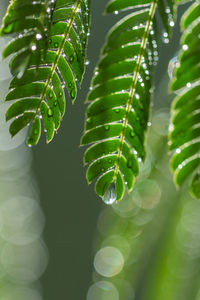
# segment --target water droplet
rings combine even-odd
[[[91,124],[92,123],[92,119],[90,118],[88,119],[87,120],[87,124]]]
[[[191,83],[189,82],[185,85],[189,88],[191,87]]]
[[[106,170],[103,168],[100,170],[103,172]]]
[[[14,24],[12,23],[10,24],[9,24],[5,27],[3,31],[5,32],[3,33],[10,33],[13,29]]]
[[[182,48],[184,51],[188,50],[188,45],[184,44],[182,47]]]
[[[61,97],[63,93],[62,92],[61,90],[59,93],[59,97]]]
[[[115,185],[113,182],[108,188],[105,193],[103,197],[102,196],[102,200],[105,201],[103,202],[109,205],[112,205],[116,200],[116,190]]]
[[[86,60],[85,63],[86,66],[90,64],[90,61],[88,60]]]
[[[36,51],[37,47],[36,44],[33,44],[31,47],[32,52],[33,51]]]
[[[48,95],[50,99],[51,97],[52,99],[53,95],[54,95],[52,90],[51,90]]]
[[[115,12],[114,10],[114,14],[117,15],[119,14],[119,11],[116,10]]]
[[[179,148],[178,149],[177,147],[176,152],[178,155],[181,151],[181,149]]]
[[[133,130],[130,131],[130,136],[133,137],[134,137],[135,134]]]
[[[132,164],[132,159],[130,157],[127,161],[127,166],[128,168],[132,168],[133,162]]]
[[[115,109],[115,112],[118,113],[120,112],[120,109]]]
[[[72,82],[69,82],[68,85],[69,88],[73,87],[72,86]]]
[[[110,125],[105,125],[104,128],[107,132],[110,128]]]
[[[166,32],[164,32],[162,36],[162,38],[163,42],[167,44],[168,42],[169,44],[169,40],[168,33]]]
[[[56,41],[54,44],[55,49],[56,48],[58,47],[58,43]]]
[[[109,159],[108,162],[111,163],[112,163],[112,159]]]
[[[71,98],[74,99],[75,97],[75,89],[72,89],[70,93]]]
[[[38,40],[42,39],[42,35],[39,33],[36,34],[36,39]]]
[[[71,64],[74,60],[74,55],[72,55],[74,54],[70,55],[69,60],[69,61]]]
[[[54,104],[55,108],[57,105],[57,100],[55,100],[53,104]]]
[[[51,108],[49,108],[47,112],[48,117],[52,117],[53,116],[53,112]]]
[[[38,134],[38,130],[36,128],[34,131],[35,136],[36,135]]]

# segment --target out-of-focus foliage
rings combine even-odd
[[[171,85],[171,90],[176,92],[177,95],[173,102],[172,109],[172,118],[170,128],[170,149],[175,151],[171,160],[171,168],[174,173],[174,177],[175,183],[180,187],[189,177],[192,178],[190,185],[191,192],[195,197],[200,198],[200,175],[199,171],[200,159],[200,128],[199,124],[200,118],[200,1],[195,1],[186,12],[182,18],[181,25],[183,32],[181,40],[181,49],[179,52]]]

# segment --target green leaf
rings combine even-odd
[[[166,1],[158,1],[140,0],[136,1],[122,0],[111,0],[106,7],[106,13],[114,12],[116,14],[121,11],[128,11],[127,15],[119,20],[110,30],[107,35],[105,44],[102,50],[100,59],[95,70],[90,89],[86,102],[89,102],[86,114],[85,131],[81,140],[81,145],[87,145],[91,144],[84,154],[84,163],[89,163],[86,177],[89,183],[97,178],[95,189],[98,195],[102,197],[105,203],[111,204],[116,194],[116,200],[119,201],[123,196],[125,188],[125,183],[128,190],[132,189],[135,181],[135,177],[139,174],[139,162],[144,161],[145,157],[145,135],[149,114],[149,109],[151,93],[151,82],[153,65],[156,64],[157,41],[155,40],[157,31],[156,26],[156,19],[155,12],[161,5],[164,10],[162,13],[163,24],[170,35],[173,19],[174,21],[174,7],[171,3],[167,6]],[[130,9],[135,9],[134,13]]]
[[[27,144],[34,145],[38,142],[41,134],[41,120],[43,124],[46,134],[46,139],[48,144],[53,138],[55,133],[58,129],[65,112],[66,103],[65,98],[65,87],[73,103],[77,95],[77,87],[76,80],[81,85],[85,68],[86,49],[90,26],[90,0],[62,1],[56,1],[56,4],[49,0],[42,0],[34,4],[30,1],[19,0],[15,0],[10,5],[4,19],[1,31],[2,36],[6,34],[5,29],[8,24],[13,26],[12,33],[20,33],[5,48],[3,52],[4,57],[14,55],[10,62],[10,68],[14,76],[10,84],[10,88],[5,101],[16,100],[11,105],[6,114],[6,120],[17,118],[18,121],[14,120],[11,124],[10,131],[12,135],[20,130],[20,122],[25,122],[28,112],[29,118],[29,122],[31,125],[27,139]],[[38,22],[26,23],[27,18],[32,18]],[[15,133],[14,126],[17,125],[18,129]],[[46,41],[41,32],[45,32]],[[22,35],[20,29],[26,31]],[[28,25],[34,26],[34,30]],[[38,34],[42,35],[38,39]],[[38,134],[34,134],[37,130]]]
[[[199,140],[200,132],[200,80],[200,70],[199,66],[200,48],[200,39],[194,37],[198,36],[200,32],[199,17],[200,7],[200,3],[197,1],[191,5],[183,16],[181,22],[182,28],[184,31],[181,38],[181,48],[178,55],[178,62],[170,85],[171,89],[179,95],[175,97],[172,105],[170,130],[169,139],[170,137],[169,145],[170,149],[175,151],[171,160],[171,168],[174,173],[174,179],[176,184],[180,186],[188,179],[192,176],[190,187],[192,195],[199,198],[199,175],[198,171],[200,162],[200,144]]]
[[[22,0],[16,0],[12,1],[8,8],[5,16],[0,31],[0,36],[6,36],[11,34],[15,36],[14,39],[9,42],[2,53],[3,57],[4,58],[14,53],[14,62],[11,67],[12,74],[21,77],[25,74],[24,73],[30,65],[32,53],[34,53],[37,57],[37,62],[36,66],[39,66],[42,55],[46,55],[47,50],[48,46],[48,39],[51,21],[51,19],[55,4],[49,0],[41,0],[34,4],[29,0],[26,1]],[[41,54],[41,48],[44,51]]]

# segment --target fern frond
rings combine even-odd
[[[10,133],[13,136],[29,123],[32,124],[27,141],[28,145],[35,145],[39,140],[41,133],[41,119],[43,119],[44,126],[46,133],[47,143],[51,141],[55,132],[59,127],[63,116],[65,112],[65,88],[66,86],[73,103],[76,98],[77,92],[76,79],[81,85],[85,67],[85,54],[88,36],[90,19],[89,0],[57,0],[55,9],[52,18],[52,23],[48,48],[45,55],[44,49],[32,51],[30,66],[21,78],[15,76],[10,84],[10,91],[6,97],[6,101],[16,100],[9,108],[6,114],[6,120],[17,118],[10,124]],[[41,58],[38,65],[38,51],[41,52]],[[11,64],[11,70],[14,62],[12,59]]]
[[[199,171],[200,161],[200,82],[200,11],[200,4],[197,0],[195,3],[191,5],[182,18],[181,24],[184,31],[181,40],[181,49],[178,56],[178,60],[171,84],[171,90],[176,92],[179,95],[174,99],[172,107],[172,115],[170,137],[170,149],[172,150],[176,149],[171,160],[171,168],[174,173],[174,177],[175,183],[180,187],[186,179],[192,176],[191,187],[191,191],[194,196],[200,198],[200,175]]]
[[[120,200],[123,196],[126,182],[129,191],[133,188],[135,178],[139,171],[139,167],[138,162],[144,160],[145,156],[144,142],[149,114],[149,109],[151,89],[151,83],[152,67],[156,64],[157,56],[157,42],[155,39],[156,25],[155,16],[156,9],[162,4],[165,8],[166,4],[165,1],[160,1],[158,5],[156,0],[152,1],[146,0],[131,1],[127,0],[111,0],[106,9],[106,12],[117,12],[123,10],[137,9],[136,11],[129,14],[123,18],[109,31],[105,45],[103,49],[101,58],[95,71],[87,101],[91,102],[87,110],[86,117],[85,132],[81,141],[81,145],[92,144],[86,151],[84,157],[84,163],[90,163],[86,176],[89,183],[98,177],[95,188],[98,195],[102,197],[106,203],[110,204],[116,200]],[[172,5],[169,5],[167,12],[164,8],[164,14],[165,18],[161,18],[167,28],[173,26],[168,23],[173,20],[174,12],[171,11]],[[166,29],[169,36],[170,30]]]
[[[48,44],[48,37],[50,26],[51,21],[52,13],[54,9],[54,1],[46,0],[35,1],[35,2],[28,0],[16,0],[12,1],[8,8],[5,16],[3,22],[0,32],[0,36],[6,36],[11,35],[16,37],[7,45],[2,53],[3,59],[10,55],[14,54],[11,64],[11,73],[18,76],[19,78],[22,77],[27,68],[29,67],[33,51],[34,51],[37,56],[36,63],[38,67],[41,57],[41,51],[37,51],[43,49],[43,54],[45,55],[47,50]]]

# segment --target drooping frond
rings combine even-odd
[[[184,31],[181,40],[181,49],[179,53],[173,78],[171,84],[171,90],[176,91],[177,95],[172,106],[172,118],[170,128],[170,149],[175,151],[171,160],[171,168],[174,174],[175,183],[180,187],[186,179],[192,176],[191,187],[191,191],[195,197],[200,198],[200,175],[199,171],[200,161],[200,2],[196,1],[186,12],[182,18],[181,26]]]
[[[40,64],[41,54],[45,55],[47,50],[48,44],[48,37],[51,21],[52,13],[55,5],[54,1],[48,0],[33,1],[31,0],[16,0],[12,1],[8,8],[5,16],[3,22],[0,32],[0,36],[6,36],[11,35],[16,37],[7,45],[2,53],[3,59],[10,55],[14,54],[10,65],[12,74],[18,76],[18,78],[22,77],[27,68],[29,67],[32,55],[32,52],[35,51],[37,67]],[[34,50],[42,49],[43,52]]]
[[[132,190],[134,183],[134,179],[139,171],[138,161],[144,160],[145,156],[144,144],[149,114],[152,68],[156,63],[158,53],[157,48],[156,34],[157,30],[155,15],[156,10],[161,5],[164,9],[161,18],[164,24],[167,37],[170,33],[170,28],[175,24],[169,23],[173,21],[174,11],[170,1],[168,1],[170,5],[166,5],[166,1],[158,1],[140,0],[136,1],[126,0],[111,0],[106,9],[106,12],[113,12],[117,13],[123,10],[128,10],[129,14],[123,18],[109,31],[105,45],[102,51],[102,55],[95,71],[90,90],[87,100],[90,104],[87,109],[85,131],[81,141],[81,145],[92,144],[85,153],[84,158],[84,163],[90,163],[87,172],[87,179],[90,184],[97,176],[96,191],[98,195],[102,197],[106,203],[111,203],[122,198],[124,193],[124,182],[126,182],[128,190]],[[131,9],[136,10],[130,13]]]
[[[10,133],[13,136],[28,124],[32,124],[27,141],[28,145],[35,145],[39,140],[41,133],[41,120],[42,118],[46,134],[47,142],[50,142],[58,128],[65,112],[65,86],[73,102],[76,99],[77,91],[76,79],[81,85],[85,67],[85,54],[88,36],[90,19],[89,0],[57,0],[55,9],[52,18],[52,23],[49,38],[47,52],[43,49],[32,48],[31,58],[29,66],[22,77],[15,76],[10,84],[10,91],[6,97],[6,101],[16,100],[9,108],[6,114],[6,119],[9,120],[15,117],[10,126]],[[40,61],[38,65],[38,50],[40,53]],[[13,67],[14,61],[12,59],[11,64],[11,70]]]

